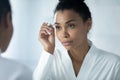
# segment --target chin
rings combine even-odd
[[[69,46],[63,46],[66,48],[64,49],[71,50],[71,47]]]

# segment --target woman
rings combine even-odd
[[[30,69],[23,65],[19,63],[18,63],[15,61],[8,59],[4,58],[0,55],[0,80],[32,80],[32,71]],[[0,54],[1,54],[5,52],[10,42],[13,32],[13,28],[11,16],[11,7],[9,1],[10,0],[0,0]]]
[[[34,80],[119,80],[120,78],[120,58],[117,56],[108,52],[101,50],[95,47],[92,43],[92,42],[87,39],[87,35],[90,29],[91,29],[92,21],[91,14],[88,7],[87,6],[84,1],[76,0],[60,0],[55,9],[55,23],[56,35],[59,40],[65,48],[67,50],[63,51],[62,51],[55,49],[55,36],[54,29],[52,25],[48,25],[47,23],[43,23],[39,34],[39,39],[40,41],[43,45],[44,49],[41,55],[41,57],[38,65],[34,73]]]

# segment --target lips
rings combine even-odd
[[[65,41],[61,43],[65,46],[70,46],[72,43],[72,41]]]

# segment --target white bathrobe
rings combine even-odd
[[[61,50],[63,51],[56,50],[53,55],[45,51],[42,52],[39,63],[35,71],[34,72],[34,80],[120,80],[120,60],[119,56],[116,55],[99,49],[97,48],[93,45],[91,45],[91,47],[86,56],[83,62],[80,70],[76,78],[74,70],[72,63],[70,56],[69,56],[67,51]]]
[[[25,66],[12,60],[7,59],[3,58],[0,54],[0,80],[32,80],[32,71]]]

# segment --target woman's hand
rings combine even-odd
[[[52,25],[48,25],[48,23],[43,23],[41,27],[41,29],[39,33],[39,39],[43,46],[46,51],[52,54],[53,54],[55,46],[55,36],[54,29]]]

